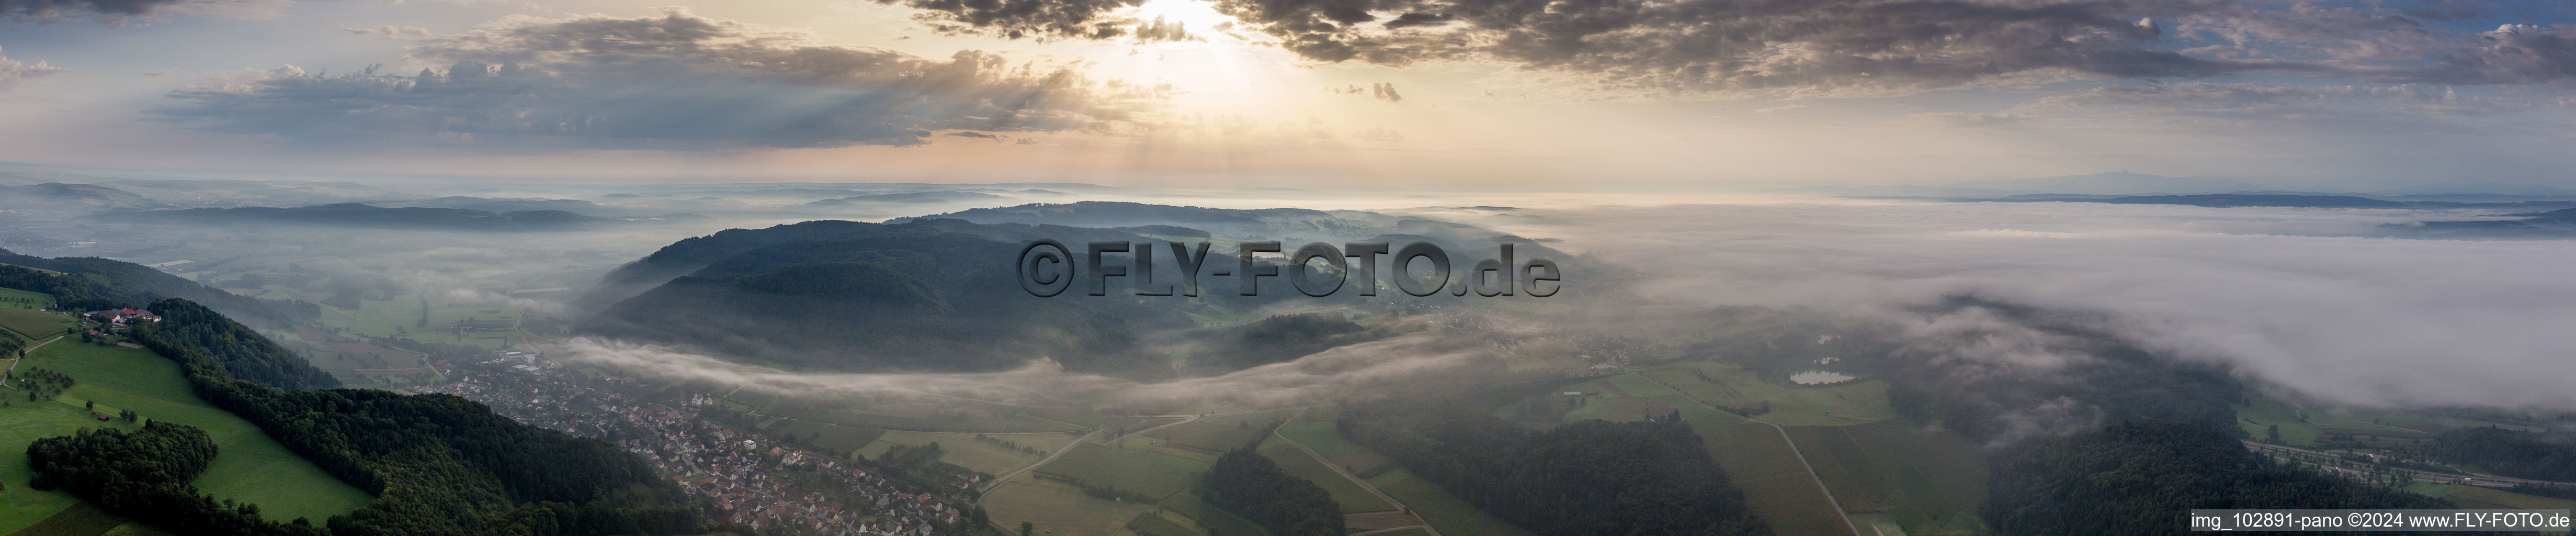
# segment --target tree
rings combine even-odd
[[[1022,521],[1019,532],[1020,536],[1031,536],[1034,527],[1032,522],[1028,521]]]
[[[2267,430],[2267,436],[2269,441],[2276,444],[2284,442],[2280,432],[2280,428],[2278,424],[2271,424]]]

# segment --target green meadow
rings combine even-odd
[[[95,402],[97,414],[114,415],[120,410],[132,410],[149,419],[190,425],[206,430],[220,446],[219,457],[196,481],[201,491],[219,498],[259,504],[265,517],[280,521],[303,517],[318,521],[357,509],[373,498],[333,477],[276,443],[250,422],[216,408],[196,396],[183,379],[176,364],[146,350],[58,341],[33,352],[20,367],[41,367],[70,375],[76,384],[54,400],[28,401],[21,396],[10,400],[6,425],[0,425],[0,480],[26,482],[25,446],[39,438],[68,434],[83,426],[139,427],[120,420],[98,421],[84,405]],[[0,529],[20,527],[21,516],[55,502],[68,503],[68,497],[41,497],[48,493],[12,487],[8,501],[16,511],[0,514]]]

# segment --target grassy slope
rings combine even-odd
[[[0,326],[16,332],[25,337],[33,337],[48,336],[59,333],[69,325],[69,320],[60,314],[30,309],[0,308]]]
[[[79,503],[63,508],[57,513],[9,534],[9,536],[98,536],[131,523],[89,503]]]
[[[50,309],[55,305],[51,295],[43,293],[16,289],[0,288],[0,308],[43,309]]]
[[[96,400],[98,412],[111,415],[122,409],[132,409],[147,418],[205,428],[221,448],[218,458],[196,482],[201,490],[220,499],[234,499],[261,505],[265,516],[280,521],[304,516],[317,521],[362,507],[372,497],[329,476],[316,466],[290,452],[247,421],[209,405],[188,388],[175,363],[144,350],[57,342],[32,353],[24,366],[41,366],[74,377],[75,386],[51,402],[29,403],[20,398],[16,404],[61,406],[86,419],[83,403]],[[14,458],[0,462],[23,467],[23,438],[11,437],[12,443],[0,446]],[[93,418],[84,425],[101,425]],[[124,428],[134,425],[113,421]]]
[[[5,490],[0,490],[0,535],[25,528],[59,512],[80,501],[61,491],[38,491],[24,486],[33,477],[24,455],[27,445],[40,438],[70,434],[80,426],[98,424],[79,408],[50,402],[29,402],[19,395],[9,399],[11,407],[0,410],[0,484],[5,484]],[[11,395],[17,395],[17,391],[5,391]]]

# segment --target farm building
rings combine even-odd
[[[136,308],[123,308],[90,312],[83,315],[91,319],[107,323],[116,327],[124,327],[130,322],[157,322],[161,317],[147,310]]]

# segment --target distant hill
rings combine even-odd
[[[2435,221],[2426,221],[2407,224],[2383,224],[2378,230],[2392,235],[2415,238],[2510,239],[2559,239],[2576,238],[2576,209],[2563,209],[2547,212],[2510,214],[2499,216],[2507,219]]]
[[[582,200],[527,198],[503,199],[462,196],[451,196],[423,200],[392,203],[369,203],[374,204],[398,204],[422,207],[463,209],[495,213],[505,213],[523,211],[556,211],[596,217],[611,217],[623,215],[621,210]]]
[[[2295,207],[2318,208],[2408,208],[2418,206],[2411,203],[2352,196],[2327,195],[2237,194],[2198,194],[2194,195],[2158,195],[2102,197],[2087,196],[2075,197],[2016,196],[2006,200],[2027,202],[2046,201],[2112,203],[2117,204],[2157,204],[2214,207]]]
[[[994,199],[1008,199],[1003,196],[967,191],[935,191],[924,192],[866,195],[846,197],[839,200],[856,203],[917,203],[921,204],[965,202]]]
[[[1031,204],[1008,207],[974,209],[920,218],[951,218],[977,223],[1012,223],[1143,230],[1177,228],[1205,233],[1184,236],[1209,236],[1253,240],[1278,240],[1291,250],[1306,241],[1341,242],[1389,242],[1396,247],[1417,240],[1438,244],[1455,255],[1494,256],[1497,242],[1517,242],[1520,257],[1542,256],[1564,261],[1568,256],[1540,245],[1536,240],[1512,236],[1486,228],[1421,217],[1348,210],[1329,211],[1289,208],[1259,209],[1223,209],[1124,202],[1087,201],[1061,204]],[[1388,235],[1408,235],[1400,239],[1389,239]],[[898,218],[888,222],[903,222],[908,218]]]
[[[130,220],[219,224],[283,224],[394,229],[422,229],[500,231],[535,231],[580,229],[622,222],[614,219],[600,218],[556,210],[532,210],[497,213],[469,209],[418,207],[389,208],[357,203],[335,204],[286,208],[269,207],[211,208],[117,213],[114,217]]]
[[[685,345],[800,366],[853,371],[986,371],[1008,369],[1042,357],[1080,371],[1169,371],[1162,359],[1140,349],[1139,336],[1151,328],[1188,326],[1187,311],[1207,307],[1197,301],[1134,296],[1120,283],[1114,295],[1097,298],[1039,298],[1028,295],[1015,281],[1014,261],[1024,240],[1048,238],[1075,244],[1091,241],[1144,241],[1142,237],[1108,230],[1024,225],[980,225],[945,219],[895,224],[819,221],[754,230],[737,229],[679,242],[610,274],[606,284],[575,302],[588,313],[575,328],[585,334]]]
[[[1265,280],[1261,296],[1216,299],[1134,296],[1130,278],[1112,279],[1108,296],[1036,298],[1019,286],[1014,261],[1029,240],[1052,239],[1069,245],[1078,260],[1087,242],[1153,242],[1139,233],[1161,236],[1208,236],[1209,232],[1172,223],[1187,222],[1266,233],[1293,249],[1298,241],[1438,242],[1462,265],[1497,254],[1495,241],[1517,242],[1517,260],[1547,256],[1567,267],[1575,260],[1530,240],[1472,226],[1364,212],[1210,209],[1124,203],[1080,203],[972,210],[957,213],[1007,222],[973,222],[944,215],[900,219],[884,224],[843,221],[813,221],[760,229],[734,229],[679,241],[613,271],[573,303],[581,333],[684,345],[804,367],[862,371],[920,370],[979,371],[1006,369],[1044,357],[1075,371],[1170,373],[1164,350],[1145,346],[1144,335],[1160,330],[1196,328],[1201,318],[1242,318],[1266,306],[1291,301],[1319,306],[1370,300],[1354,291],[1316,299],[1297,294],[1285,278]],[[1335,317],[1284,317],[1225,331],[1206,351],[1239,354],[1192,360],[1191,370],[1219,372],[1283,360],[1331,347],[1386,336]],[[1235,277],[1201,276],[1202,295],[1234,294]],[[1268,345],[1260,341],[1283,340],[1307,334],[1326,345]],[[1230,268],[1234,252],[1215,246],[1208,262]],[[1116,229],[1054,224],[1065,222],[1138,223]],[[1453,303],[1461,298],[1445,294],[1417,299]],[[1167,271],[1169,250],[1156,249]],[[1611,278],[1611,273],[1586,273],[1584,277]],[[1177,281],[1168,271],[1156,279]]]
[[[89,257],[42,258],[0,250],[0,264],[54,271],[70,275],[62,278],[11,277],[7,266],[0,266],[0,287],[16,288],[64,296],[83,296],[91,302],[65,301],[61,305],[69,309],[102,309],[112,306],[139,306],[166,298],[180,298],[203,304],[247,323],[272,329],[319,316],[319,307],[311,303],[288,300],[266,300],[247,297],[204,286],[184,278],[128,262]],[[35,285],[71,285],[63,288],[27,288]]]
[[[67,203],[103,209],[138,209],[161,208],[168,206],[134,193],[111,187],[89,184],[48,183],[20,186],[0,187],[0,200],[13,205],[45,204],[56,205]]]

